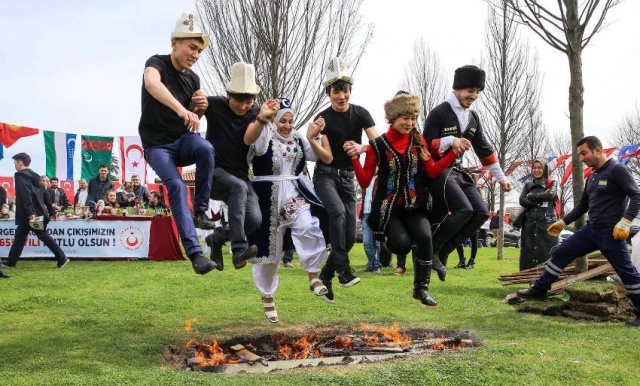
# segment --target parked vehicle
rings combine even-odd
[[[521,236],[520,231],[508,224],[504,224],[504,246],[508,246],[515,247],[519,248],[521,244]],[[489,228],[490,221],[486,221],[481,227],[478,231],[478,240],[481,245],[487,247],[494,247],[495,245],[493,242],[493,236]]]

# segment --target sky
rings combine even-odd
[[[146,59],[155,54],[165,54],[170,52],[170,34],[180,13],[196,9],[192,0],[113,0],[109,2],[90,0],[67,0],[63,2],[0,0],[0,121],[41,129],[91,135],[136,135],[140,112],[140,93],[142,74]],[[412,57],[412,46],[415,40],[422,37],[438,55],[450,81],[457,66],[479,62],[483,47],[488,6],[484,0],[395,0],[391,2],[366,0],[362,10],[364,22],[374,24],[374,37],[354,74],[355,81],[351,102],[365,107],[371,112],[380,133],[386,131],[382,106],[400,87],[406,66]],[[634,43],[640,32],[640,26],[635,15],[640,15],[640,1],[628,0],[609,12],[605,29],[595,36],[583,53],[585,93],[584,118],[586,135],[597,135],[607,144],[608,135],[638,104],[640,46]],[[521,31],[538,53],[541,74],[544,78],[541,93],[541,108],[548,131],[569,130],[568,105],[569,70],[566,56],[549,46],[523,26]],[[22,139],[4,151],[5,159],[0,161],[0,176],[12,175],[14,171],[10,156],[22,151],[29,152],[33,157],[32,168],[37,172],[45,172],[43,138],[39,135]],[[81,174],[77,164],[76,179]]]

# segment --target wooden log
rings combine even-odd
[[[231,346],[230,349],[234,350],[237,355],[247,359],[247,361],[251,364],[258,362],[264,366],[268,366],[267,360],[250,351],[244,346],[240,344],[236,344],[238,345]]]

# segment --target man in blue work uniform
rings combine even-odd
[[[640,210],[640,191],[628,168],[613,159],[608,159],[602,150],[602,142],[592,135],[578,141],[577,146],[580,161],[593,168],[587,179],[581,200],[572,211],[562,219],[550,225],[547,231],[556,237],[565,226],[588,212],[589,218],[587,225],[555,248],[544,271],[529,289],[522,289],[517,292],[518,298],[544,300],[548,291],[567,265],[576,258],[598,250],[605,256],[622,281],[635,308],[636,319],[627,321],[628,326],[640,327],[640,274],[631,262],[626,243],[631,222]]]

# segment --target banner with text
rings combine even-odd
[[[65,221],[53,221],[49,223],[47,231],[64,251],[67,257],[78,258],[139,258],[143,259],[148,258],[151,221],[105,221],[83,220],[67,220]],[[40,258],[53,257],[51,251],[34,235],[30,233],[27,239],[21,258]],[[15,226],[14,221],[0,221],[0,256],[8,256],[9,250],[15,239]]]

